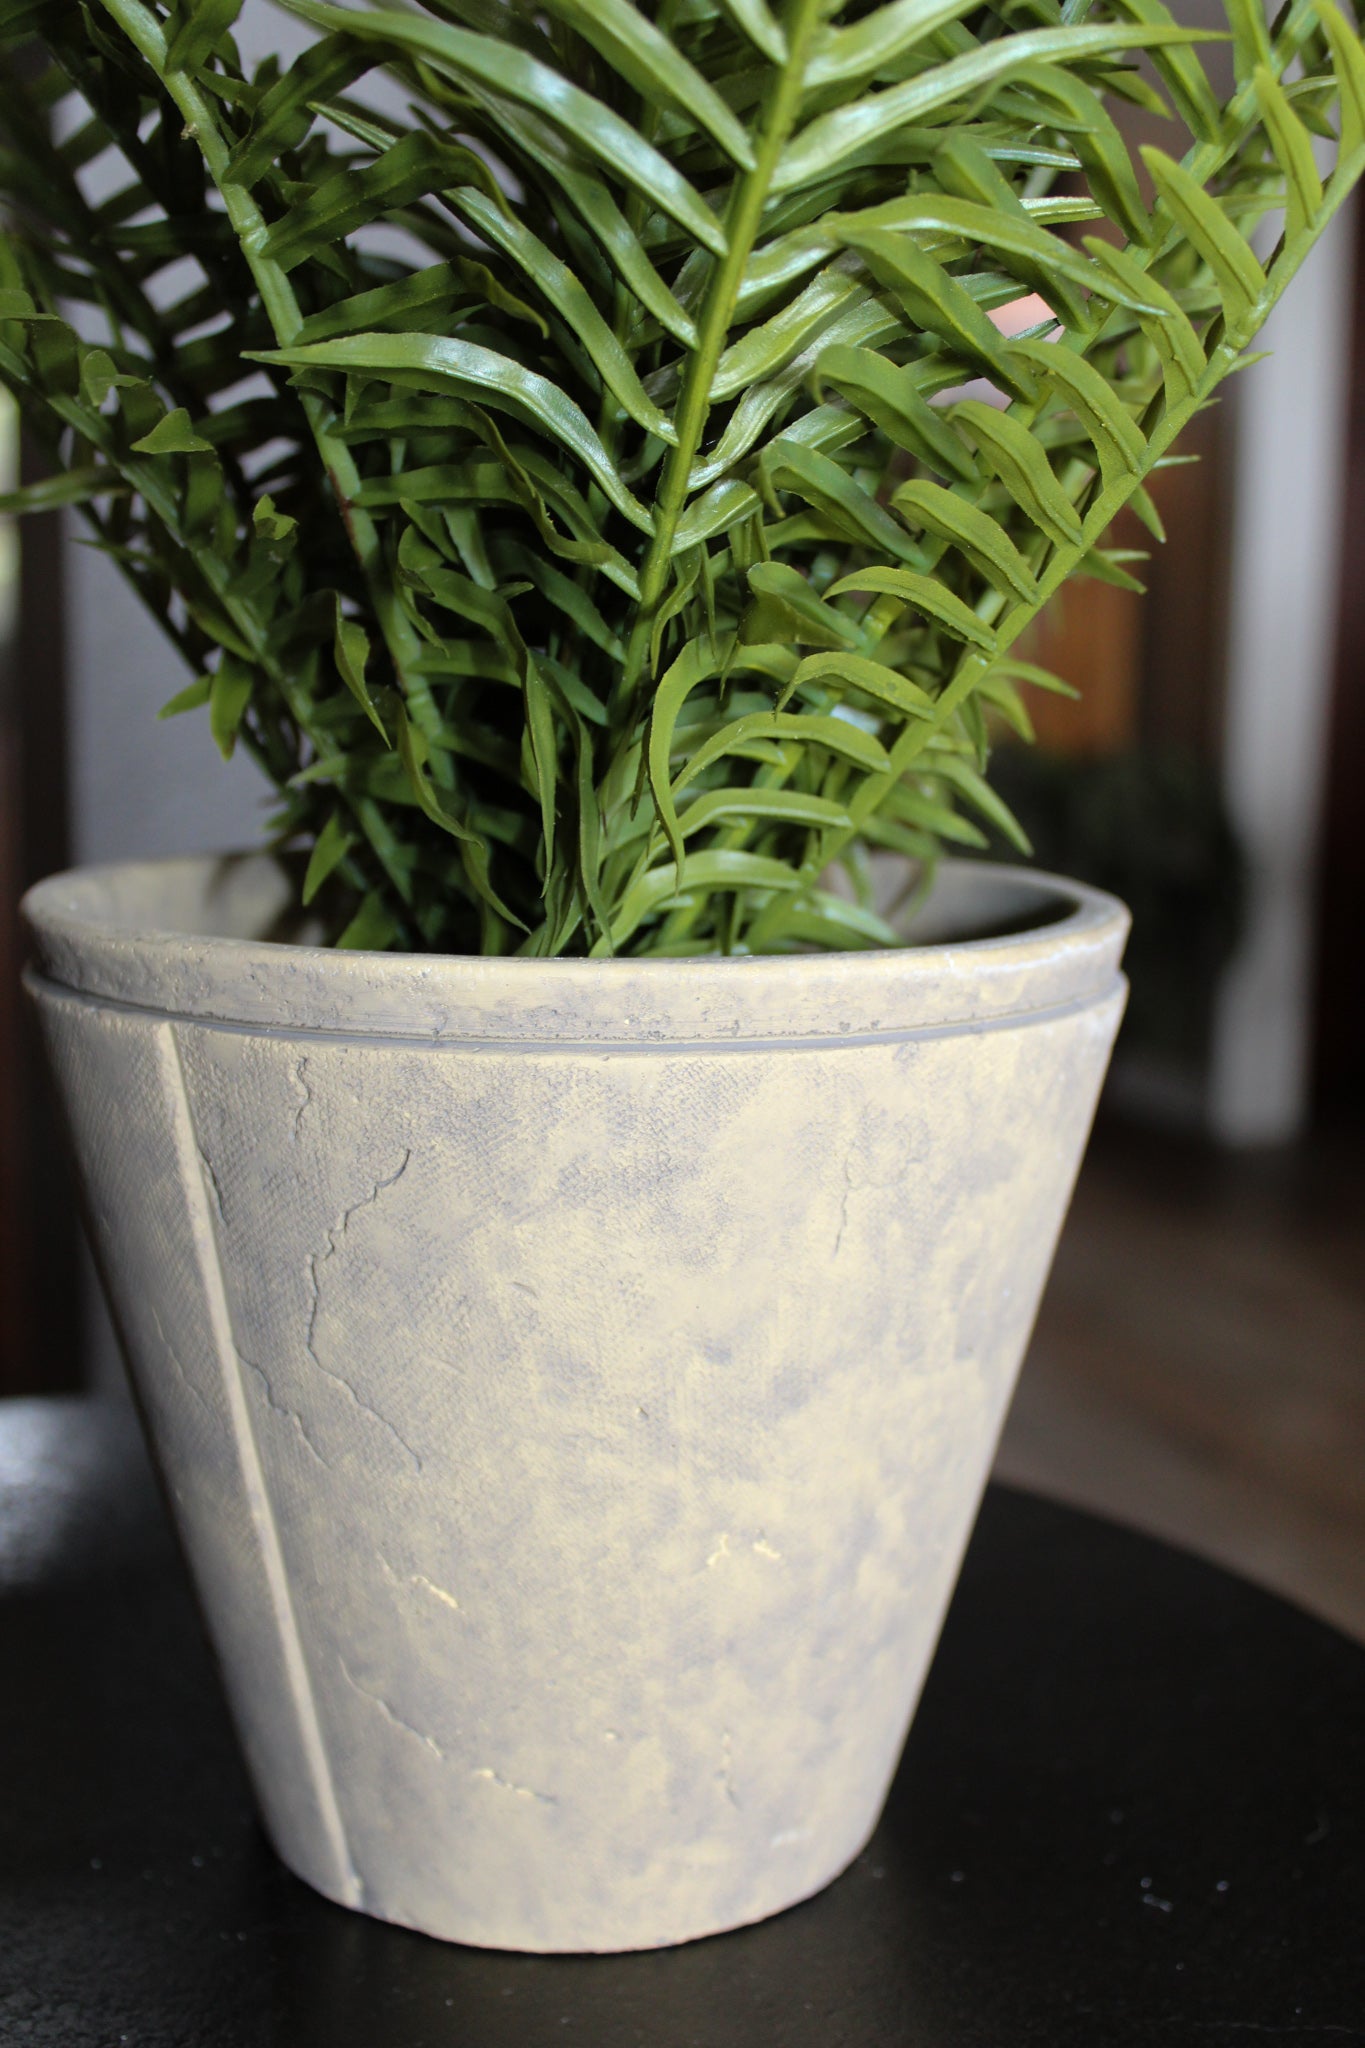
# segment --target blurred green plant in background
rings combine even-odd
[[[1125,961],[1131,990],[1123,1030],[1124,1047],[1198,1071],[1208,1058],[1216,992],[1242,932],[1246,882],[1245,861],[1226,811],[1217,772],[1192,754],[1176,750],[1132,749],[1107,757],[1074,759],[1013,746],[997,755],[994,781],[1028,833],[1040,865],[1109,890],[1122,898],[1134,915]]]

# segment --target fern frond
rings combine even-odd
[[[1231,371],[1365,166],[1365,51],[1333,0],[1293,0],[1271,26],[1254,0],[1226,0],[1235,88],[1220,104],[1192,33],[1157,0],[1103,0],[1087,10],[899,0],[844,14],[820,0],[666,0],[650,14],[628,0],[283,0],[316,38],[292,64],[246,72],[233,38],[239,0],[0,0],[0,372],[59,469],[15,504],[76,504],[183,653],[197,679],[166,710],[204,706],[219,747],[248,746],[281,790],[280,836],[311,847],[305,887],[346,945],[655,953],[890,943],[886,926],[824,885],[829,866],[877,844],[931,864],[939,845],[1021,835],[984,775],[991,714],[1029,732],[1019,688],[1055,685],[1012,650],[1071,574],[1133,579],[1102,543],[1127,502],[1160,531],[1145,483]],[[1127,98],[1168,114],[1186,142],[1133,159],[1114,105]],[[992,316],[1032,294],[1049,317],[1012,341]],[[1271,209],[1285,230],[1264,262],[1249,238]],[[121,166],[115,189],[93,197],[94,159]]]

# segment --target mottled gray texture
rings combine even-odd
[[[1070,1190],[1122,1003],[1120,907],[1075,889],[1071,917],[1026,936],[868,956],[747,963],[418,962],[231,941],[176,941],[146,935],[194,919],[193,878],[182,864],[163,913],[152,868],[49,884],[29,903],[49,977],[33,980],[86,1180],[100,1253],[272,1834],[288,1863],[330,1896],[451,1939],[536,1950],[617,1949],[676,1941],[763,1916],[815,1890],[854,1857],[875,1822],[937,1636]],[[951,889],[1009,894],[1046,906],[1047,885],[960,870]],[[424,1025],[438,996],[468,1036],[398,1029],[412,1001]],[[133,938],[82,935],[104,892]],[[212,1022],[212,1007],[279,1022]]]

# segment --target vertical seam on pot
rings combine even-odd
[[[169,1106],[180,1174],[189,1206],[197,1259],[247,1500],[263,1559],[266,1580],[282,1646],[285,1672],[293,1702],[304,1758],[310,1772],[321,1820],[340,1873],[347,1904],[361,1904],[361,1887],[350,1853],[289,1585],[280,1536],[263,1473],[234,1338],[203,1157],[198,1144],[175,1024],[167,1021],[162,1031]]]

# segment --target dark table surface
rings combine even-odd
[[[1145,1538],[1003,1488],[989,1494],[925,1697],[881,1826],[864,1856],[824,1895],[757,1928],[660,1953],[603,1959],[520,1957],[449,1947],[330,1906],[282,1870],[261,1837],[204,1640],[131,1423],[118,1409],[71,1401],[0,1404],[0,2045],[15,2048],[524,2048],[578,2042],[601,2048],[1122,2048],[1129,2044],[1245,2048],[1258,2036],[1315,2044],[1365,2043],[1365,1650],[1251,1586]]]

